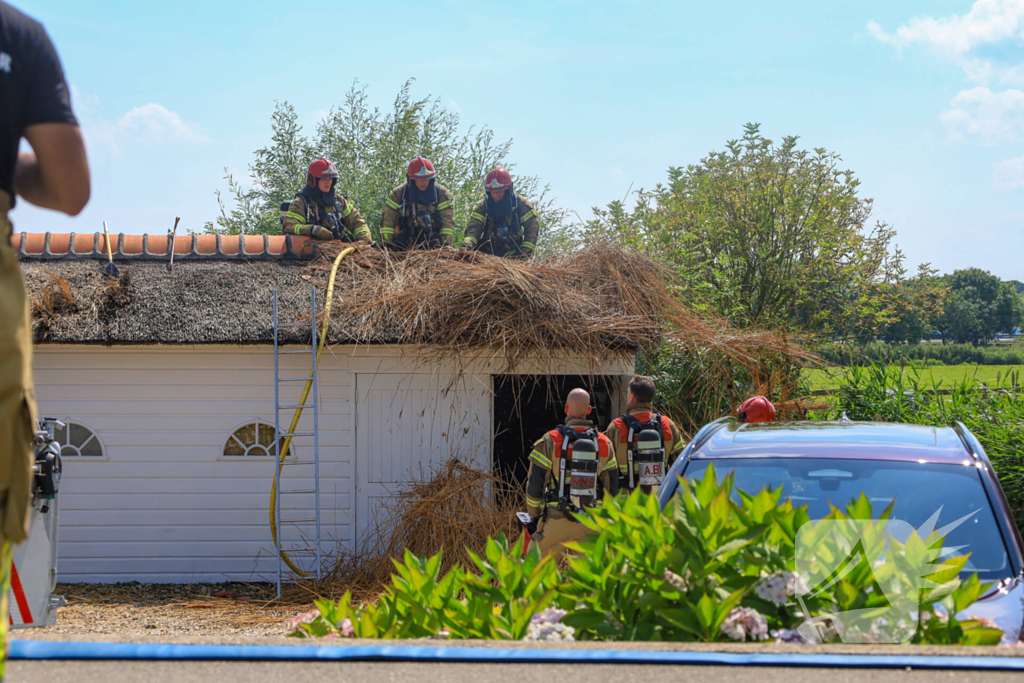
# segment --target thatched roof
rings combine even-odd
[[[510,369],[528,353],[562,351],[597,360],[611,352],[635,349],[667,338],[683,345],[716,352],[746,365],[770,354],[803,354],[772,334],[737,333],[720,321],[704,320],[671,295],[665,270],[648,259],[613,247],[595,246],[583,251],[535,262],[505,260],[482,254],[441,250],[392,255],[370,248],[343,260],[335,287],[329,343],[416,344],[449,356],[473,349],[487,348],[504,357]],[[342,246],[328,242],[311,261],[268,260],[182,261],[169,273],[164,262],[147,260],[117,263],[122,275],[116,280],[103,274],[103,262],[90,257],[21,261],[33,306],[36,343],[91,344],[272,344],[272,292],[278,289],[282,321],[307,323],[282,332],[282,342],[309,340],[310,288],[316,286],[319,321],[331,264]]]

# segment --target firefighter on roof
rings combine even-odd
[[[535,443],[529,457],[530,463],[527,486],[527,505],[530,521],[524,525],[532,540],[537,542],[542,556],[554,551],[560,555],[565,553],[564,543],[581,540],[590,532],[587,528],[575,520],[575,515],[598,504],[604,491],[613,496],[617,491],[616,463],[610,451],[610,444],[587,417],[592,410],[588,393],[582,389],[575,389],[569,394],[565,407],[567,422],[546,434]]]
[[[355,242],[363,246],[369,246],[371,239],[370,230],[356,207],[346,197],[337,197],[335,191],[339,174],[334,164],[323,158],[318,158],[310,164],[307,171],[306,184],[287,205],[282,205],[282,232],[287,235],[306,235],[318,240],[329,240],[336,239],[348,242]]]
[[[472,211],[466,229],[462,247],[504,257],[532,257],[539,233],[539,222],[534,208],[525,198],[515,192],[510,173],[502,168],[496,168],[487,175],[485,181],[486,196]]]
[[[398,249],[408,249],[418,247],[434,248],[451,245],[454,233],[453,194],[446,188],[437,184],[432,161],[423,157],[418,157],[409,164],[407,171],[407,182],[395,188],[386,201],[381,224],[381,237],[386,247]]]
[[[685,446],[685,439],[681,430],[671,419],[654,412],[652,404],[656,388],[650,378],[637,375],[631,379],[628,390],[626,414],[612,421],[605,432],[614,449],[620,479],[619,484],[620,490],[631,492],[639,486],[646,493],[652,492],[661,484],[668,469]]]

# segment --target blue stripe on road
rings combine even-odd
[[[12,640],[9,657],[13,660],[205,660],[352,661],[364,660],[533,663],[582,662],[588,663],[823,667],[846,668],[906,668],[996,670],[1024,670],[1024,658],[1008,656],[975,656],[870,655],[815,654],[810,646],[805,652],[781,654],[680,651],[517,649],[503,649],[484,647],[377,646],[247,645],[190,645],[138,643],[72,642]]]

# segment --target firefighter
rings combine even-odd
[[[90,175],[83,138],[71,106],[70,95],[59,57],[43,26],[7,4],[0,2],[0,542],[0,680],[3,676],[7,645],[8,613],[13,545],[27,538],[31,505],[36,417],[32,372],[32,333],[24,281],[10,239],[13,228],[7,216],[17,196],[33,205],[75,216],[85,207],[90,195]],[[22,137],[32,149],[18,152]]]
[[[282,232],[288,235],[306,235],[318,240],[338,239],[347,242],[354,242],[362,246],[370,246],[371,234],[365,221],[353,203],[344,197],[337,197],[335,191],[339,174],[334,164],[324,158],[319,158],[310,163],[307,171],[306,184],[284,210],[282,216]]]
[[[395,188],[386,201],[381,224],[381,237],[384,245],[390,248],[403,250],[418,247],[433,248],[451,246],[455,225],[454,220],[453,197],[451,191],[437,183],[432,162],[424,157],[417,157],[407,167],[407,182]]]
[[[596,506],[604,492],[614,496],[618,491],[618,482],[615,473],[616,464],[608,441],[587,417],[591,413],[590,396],[585,390],[577,388],[571,391],[565,404],[566,422],[547,433],[535,443],[529,456],[530,464],[527,485],[527,505],[530,522],[524,525],[544,556],[554,551],[560,558],[566,551],[563,544],[583,539],[590,531],[574,517],[586,508]]]
[[[619,489],[630,493],[639,486],[644,493],[650,493],[659,486],[669,468],[686,444],[682,430],[669,418],[654,412],[652,404],[655,394],[655,385],[651,378],[638,375],[631,379],[627,393],[626,414],[615,419],[609,425],[605,434],[613,446],[620,479]]]
[[[737,420],[741,423],[767,423],[774,422],[776,418],[776,411],[774,405],[764,396],[757,395],[744,401],[738,409]]]
[[[485,181],[486,197],[473,208],[465,232],[462,247],[504,257],[531,258],[535,249],[539,232],[539,222],[534,208],[525,198],[515,192],[510,173],[502,168],[496,168],[487,174]]]

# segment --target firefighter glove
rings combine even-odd
[[[321,226],[313,226],[311,235],[314,239],[321,240],[333,240],[335,237],[332,231]]]

